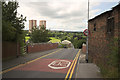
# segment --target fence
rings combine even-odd
[[[18,57],[20,54],[20,45],[14,42],[2,42],[2,57],[3,59],[13,57]]]

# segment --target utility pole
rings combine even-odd
[[[89,0],[88,1],[88,21],[89,19]]]
[[[86,61],[88,64],[88,38],[89,32],[88,32],[86,44]],[[88,1],[88,21],[89,19],[89,0]]]

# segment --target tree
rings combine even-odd
[[[26,16],[24,19],[22,13],[18,18],[17,13],[18,15],[17,10],[17,9],[19,6],[18,7],[18,2],[14,1],[10,1],[8,2],[2,2],[2,26],[3,28],[2,29],[3,41],[11,41],[20,42],[23,37],[21,37],[23,31],[22,30],[25,26],[24,27],[24,23],[26,20]]]
[[[45,42],[49,41],[48,34],[48,30],[45,29],[44,26],[43,27],[42,25],[40,30],[37,28],[33,28],[32,30],[31,37],[31,41],[34,43],[38,43]]]
[[[2,33],[3,39],[2,37],[3,41],[13,41],[13,40],[15,37],[15,32],[17,30],[13,27],[12,27],[10,22],[6,21],[6,23],[3,19],[2,24],[3,27],[2,28]]]

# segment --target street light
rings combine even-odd
[[[88,38],[89,32],[87,36],[86,47],[86,61],[88,64]],[[88,21],[89,19],[89,0],[88,1]]]

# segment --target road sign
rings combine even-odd
[[[83,32],[85,36],[89,36],[87,35],[90,34],[90,31],[87,29],[86,28]]]
[[[54,61],[48,65],[50,68],[55,69],[61,69],[66,68],[70,66],[71,62],[66,60],[56,60]]]

